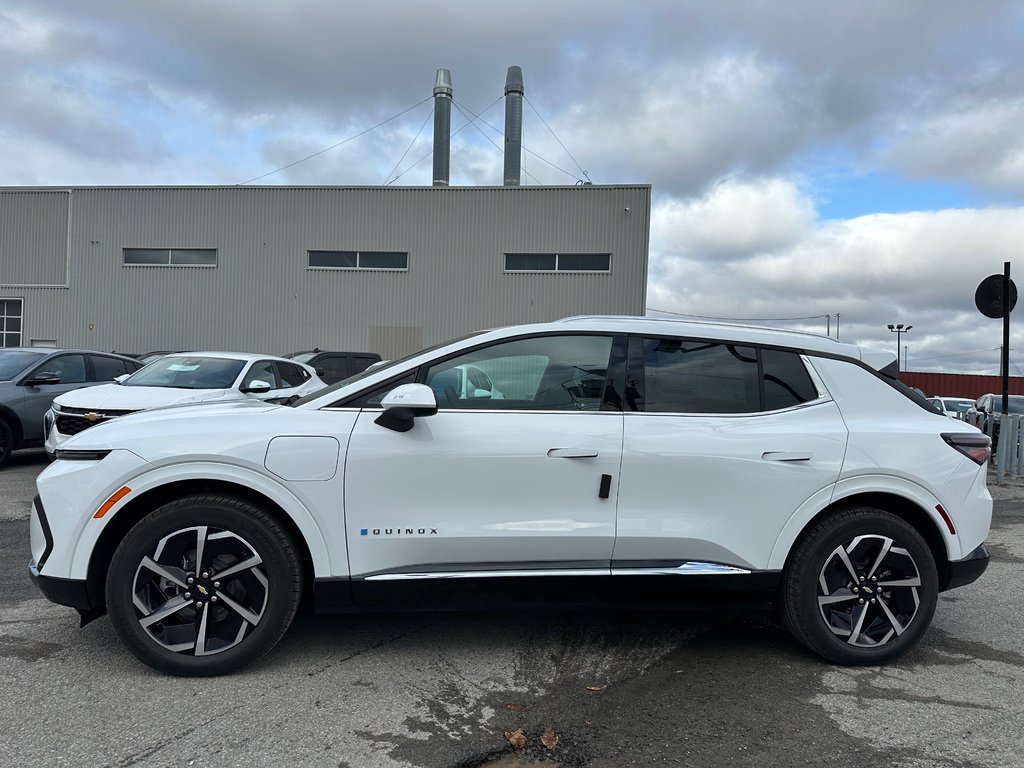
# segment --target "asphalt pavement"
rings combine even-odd
[[[979,582],[941,595],[932,627],[918,647],[900,660],[879,669],[829,666],[797,645],[782,628],[757,613],[710,613],[499,611],[471,614],[387,614],[301,618],[270,657],[233,677],[181,680],[154,673],[123,650],[105,617],[79,630],[76,613],[39,598],[27,576],[28,546],[27,515],[35,476],[46,464],[41,453],[20,453],[0,477],[0,766],[322,766],[334,768],[467,768],[506,762],[524,738],[519,755],[551,765],[615,768],[630,766],[726,766],[766,768],[797,766],[989,767],[1024,766],[1024,611],[1024,482],[992,489],[998,503],[990,542],[994,562]]]

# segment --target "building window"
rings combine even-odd
[[[124,248],[123,253],[123,264],[129,266],[190,266],[217,267],[217,249],[197,249],[163,248],[159,249],[145,248]]]
[[[308,267],[312,269],[388,270],[408,270],[408,252],[372,251],[342,251],[308,250]]]
[[[605,253],[505,253],[505,272],[611,272],[610,266],[611,254]]]
[[[22,326],[23,300],[19,298],[0,298],[0,347],[16,347],[21,346]]]

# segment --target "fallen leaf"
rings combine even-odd
[[[543,745],[553,752],[557,747],[559,740],[558,736],[549,725],[547,726],[542,734],[541,739]]]
[[[506,732],[505,735],[506,738],[515,749],[520,749],[527,744],[528,740],[522,728],[520,728],[511,733]]]
[[[607,686],[587,686],[586,689],[588,691],[595,692],[599,692],[604,690]]]
[[[506,708],[519,713],[525,712],[529,709],[526,705],[517,703],[510,704],[505,704]]]

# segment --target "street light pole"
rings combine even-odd
[[[900,371],[901,337],[903,333],[907,333],[912,329],[913,325],[893,324],[888,324],[887,327],[890,332],[895,332],[897,335],[897,375]]]

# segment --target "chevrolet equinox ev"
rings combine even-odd
[[[985,482],[990,441],[972,426],[952,422],[891,377],[896,357],[816,335],[741,326],[635,318],[584,317],[480,332],[383,365],[286,405],[240,402],[148,411],[105,422],[70,438],[40,475],[31,512],[31,574],[46,597],[79,610],[83,623],[106,613],[121,640],[142,662],[173,675],[213,675],[239,669],[270,651],[288,628],[304,595],[321,611],[454,608],[532,603],[687,606],[723,600],[775,605],[794,638],[832,663],[873,666],[897,657],[919,640],[932,620],[939,592],[972,582],[985,571],[992,502]],[[490,387],[463,385],[468,369],[485,374]]]

